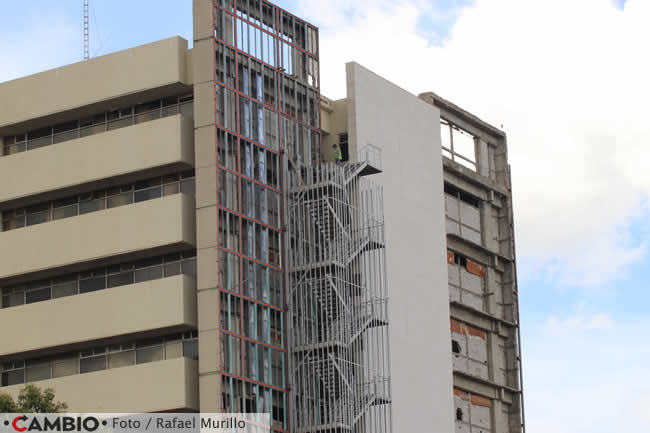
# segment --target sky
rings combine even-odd
[[[518,265],[527,432],[537,433],[650,431],[650,307],[650,292],[647,287],[650,177],[650,122],[646,121],[650,71],[646,45],[650,37],[650,0],[328,0],[278,0],[278,4],[320,27],[322,93],[332,98],[345,97],[345,63],[354,60],[414,94],[432,90],[507,132],[513,185]],[[83,59],[82,0],[48,1],[0,2],[0,82]],[[98,56],[178,34],[192,41],[191,0],[91,0],[91,56]]]

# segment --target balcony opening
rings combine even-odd
[[[443,155],[460,164],[474,171],[477,171],[475,136],[464,130],[446,119],[440,118],[441,130],[441,139]]]

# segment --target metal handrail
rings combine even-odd
[[[365,162],[374,167],[381,170],[382,168],[382,156],[381,158],[382,150],[379,148],[369,143],[363,147],[359,149],[358,154],[358,162]]]

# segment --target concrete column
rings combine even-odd
[[[219,373],[220,334],[218,277],[217,224],[217,180],[215,123],[214,82],[215,65],[214,60],[214,28],[212,2],[205,0],[193,0],[193,23],[194,45],[191,58],[194,88],[194,128],[195,144],[197,243],[197,288],[199,344],[199,379],[200,411],[205,412],[220,412],[221,375]]]
[[[498,229],[497,222],[493,216],[492,205],[490,202],[482,201],[480,205],[481,226],[482,240],[482,245],[491,251],[498,252],[499,245],[498,242]]]
[[[488,177],[490,176],[489,155],[488,143],[483,140],[476,138],[475,140],[476,144],[475,149],[476,147],[477,156],[476,160],[478,165],[478,172],[481,176]]]

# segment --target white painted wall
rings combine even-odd
[[[388,290],[390,298],[390,333],[392,380],[393,424],[395,432],[414,432],[451,433],[454,429],[454,413],[449,305],[447,282],[446,245],[442,166],[440,144],[439,110],[355,63],[348,63],[347,68],[348,125],[351,157],[355,157],[358,149],[369,143],[382,149],[383,173],[371,178],[384,186]]]

